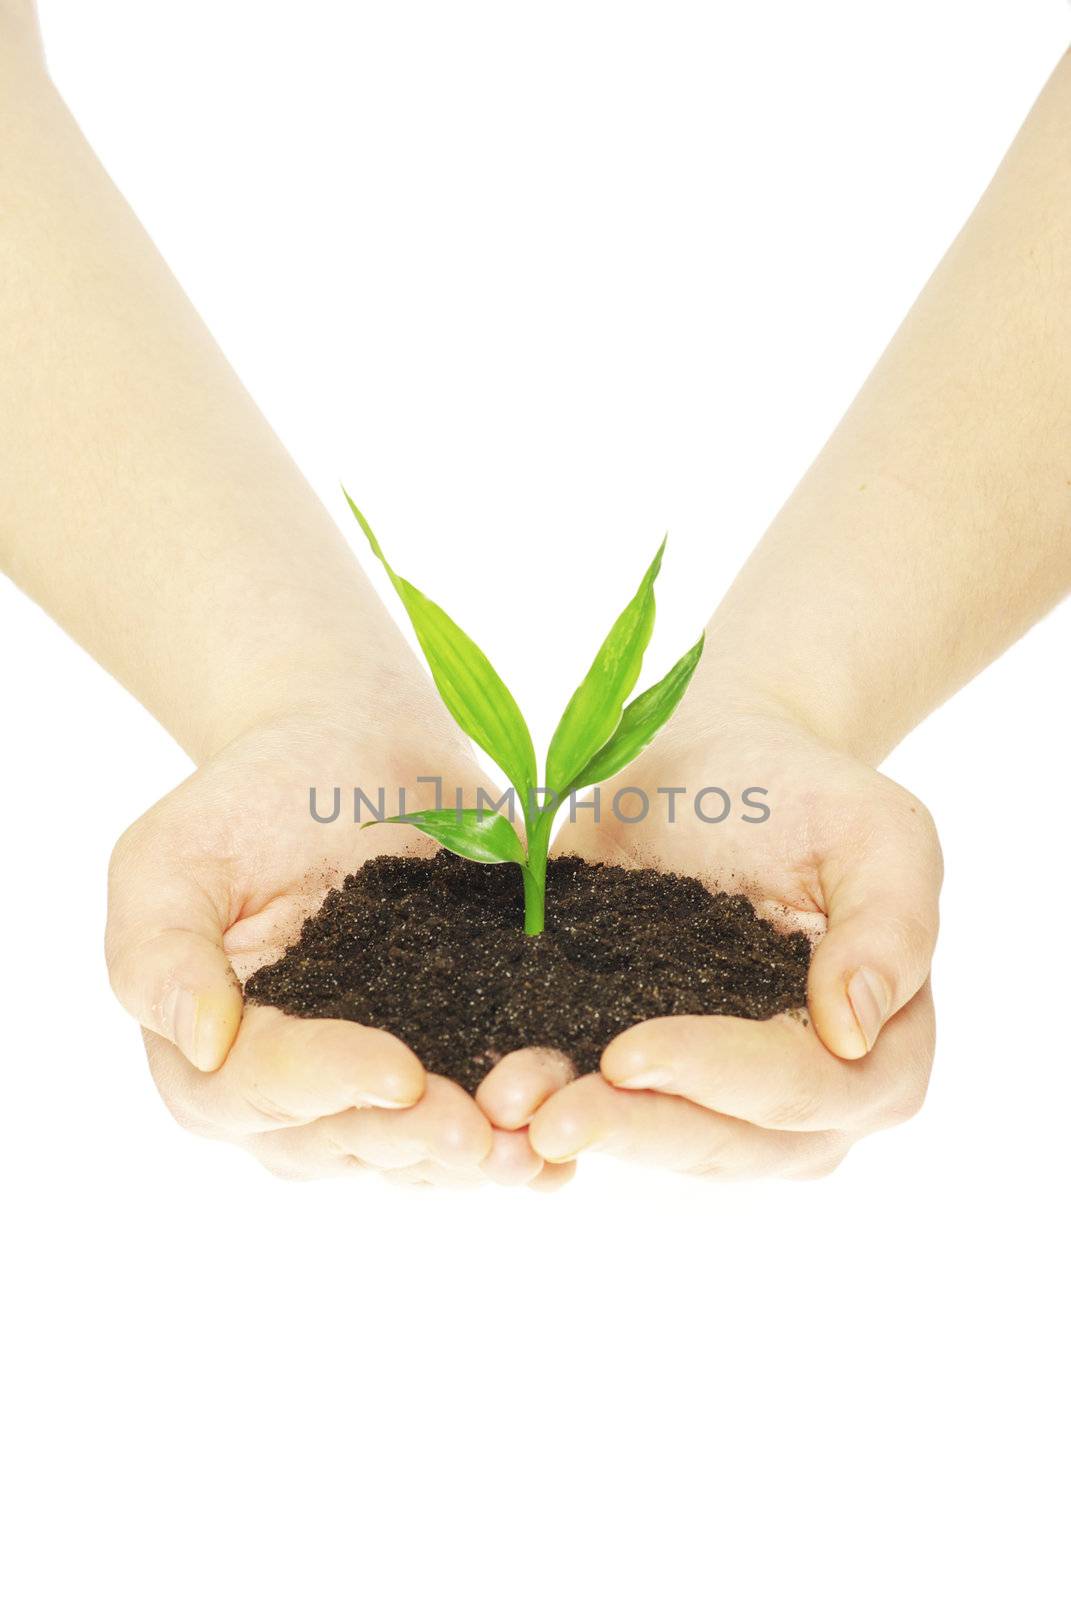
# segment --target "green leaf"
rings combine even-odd
[[[653,589],[660,568],[665,545],[665,538],[632,600],[614,623],[580,687],[575,691],[554,733],[547,759],[547,786],[562,795],[574,787],[578,776],[611,737],[620,722],[625,701],[635,685],[654,626],[655,608]]]
[[[454,853],[467,859],[483,863],[497,863],[512,862],[522,866],[527,863],[524,848],[518,835],[505,816],[476,809],[448,809],[429,810],[382,819],[384,823],[413,825]],[[374,821],[361,825],[367,827],[380,825]]]
[[[646,747],[673,713],[686,690],[703,652],[704,635],[661,680],[638,696],[626,706],[617,728],[611,737],[593,757],[571,786],[578,789],[599,783],[618,772]]]
[[[537,780],[536,760],[531,735],[514,698],[484,654],[438,605],[393,571],[365,517],[345,490],[348,504],[404,604],[442,700],[462,730],[503,769],[524,804]]]

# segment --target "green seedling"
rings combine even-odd
[[[619,616],[561,717],[547,753],[545,786],[539,787],[537,762],[530,732],[513,696],[481,650],[441,608],[393,570],[367,520],[347,493],[348,504],[406,609],[442,700],[461,729],[505,772],[522,806],[526,843],[502,812],[481,808],[424,810],[382,820],[413,825],[454,853],[476,862],[517,864],[523,876],[526,934],[543,932],[548,851],[554,816],[569,795],[613,776],[646,747],[676,709],[702,655],[703,636],[660,681],[630,701],[655,619],[654,587],[665,548],[664,539],[633,598]]]

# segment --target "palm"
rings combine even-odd
[[[698,748],[675,746],[671,729],[627,771],[603,785],[600,821],[596,825],[589,810],[561,828],[555,847],[558,853],[574,852],[592,859],[698,875],[720,889],[745,892],[775,917],[786,916],[817,934],[825,930],[824,902],[820,877],[821,862],[845,829],[861,831],[908,797],[886,778],[783,723],[753,720]],[[611,808],[615,789],[636,786],[649,797],[650,813],[642,825],[620,821]],[[732,808],[724,821],[702,821],[696,814],[695,799],[705,788],[725,791]],[[717,817],[726,807],[719,793],[710,793],[700,803],[707,817]],[[658,790],[685,789],[674,801],[675,818],[668,820],[669,798]],[[622,797],[621,812],[638,810],[638,799]],[[770,810],[765,820],[743,820],[760,817],[763,805]]]
[[[408,1047],[378,1030],[339,1020],[295,1019],[268,1007],[241,1007],[234,983],[280,955],[327,891],[370,857],[402,842],[394,833],[356,827],[346,806],[355,782],[371,795],[381,786],[393,797],[414,770],[440,772],[447,780],[470,784],[478,774],[457,748],[446,747],[438,764],[406,765],[406,753],[306,725],[268,730],[238,742],[153,807],[121,840],[113,860],[108,942],[114,981],[126,1003],[149,1024],[145,1039],[156,1083],[176,1118],[195,1131],[243,1144],[279,1174],[299,1176],[356,1172],[370,1165],[406,1181],[472,1183],[487,1173],[513,1183],[537,1177],[541,1166],[522,1135],[495,1134],[470,1097],[446,1079],[427,1077]],[[190,972],[187,987],[202,994],[197,1024],[217,1012],[232,1041],[219,1071],[199,1071],[174,1043],[174,1017],[145,1011],[146,973],[162,960]],[[344,791],[339,820],[327,827],[310,815],[309,786],[317,785],[329,814],[334,784]],[[405,848],[430,851],[431,844],[413,835]]]
[[[801,1175],[827,1171],[860,1134],[902,1119],[920,1105],[933,1053],[933,1011],[927,975],[934,934],[941,859],[932,825],[922,805],[898,786],[782,719],[741,718],[701,747],[675,742],[672,729],[626,773],[604,785],[602,821],[582,812],[560,832],[555,849],[626,866],[649,865],[700,876],[714,888],[746,893],[770,919],[807,930],[817,941],[807,988],[811,1028],[788,1016],[759,1023],[724,1017],[657,1019],[629,1030],[607,1048],[601,1078],[569,1084],[544,1102],[531,1121],[531,1142],[546,1159],[592,1146],[682,1169],[724,1175],[771,1171]],[[855,979],[876,968],[890,989],[887,1014],[870,1033],[861,1026]],[[613,791],[624,784],[642,789],[652,807],[645,826],[624,823],[609,810]],[[701,790],[715,785],[729,794],[733,812],[721,823],[699,821],[691,800]],[[762,822],[744,822],[739,797],[759,787],[771,816]],[[673,823],[658,789],[681,788]],[[707,815],[718,815],[723,805],[713,794],[706,799]]]

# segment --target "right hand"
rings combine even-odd
[[[729,1016],[656,1016],[629,1029],[607,1044],[599,1072],[577,1079],[562,1065],[554,1094],[545,1092],[549,1068],[538,1052],[521,1052],[495,1067],[477,1097],[495,1123],[527,1128],[533,1148],[550,1164],[593,1149],[680,1172],[723,1179],[773,1175],[818,1176],[831,1172],[859,1138],[912,1116],[922,1105],[934,1052],[934,1014],[928,974],[938,925],[941,854],[933,823],[921,802],[866,764],[832,748],[783,714],[726,712],[711,733],[692,739],[671,726],[627,772],[603,785],[606,809],[616,788],[634,784],[652,799],[650,822],[633,827],[608,816],[595,825],[589,814],[562,829],[555,849],[626,867],[654,866],[703,878],[718,887],[747,892],[761,914],[817,938],[808,980],[808,1025],[789,1013],[758,1022]],[[768,789],[771,815],[758,826],[733,816],[720,825],[702,822],[685,799],[671,824],[655,799],[660,786],[676,786],[690,798],[713,782],[735,795],[756,782]]]

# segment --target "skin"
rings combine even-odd
[[[550,1162],[593,1149],[707,1176],[818,1175],[833,1169],[855,1139],[908,1117],[922,1105],[935,1035],[928,973],[937,930],[941,859],[933,824],[921,803],[873,770],[906,733],[1050,609],[1071,587],[1071,163],[1071,57],[1063,58],[994,179],[833,436],[759,545],[710,622],[704,659],[675,721],[615,784],[743,787],[758,782],[769,788],[773,816],[764,826],[654,823],[641,829],[587,819],[563,831],[557,845],[599,860],[658,864],[751,892],[764,912],[822,934],[810,969],[808,1028],[788,1016],[764,1024],[720,1018],[661,1019],[643,1024],[612,1041],[598,1078],[563,1085],[529,1059],[522,1096],[497,1068],[478,1098],[493,1120],[528,1129],[534,1149]]]
[[[657,1019],[614,1040],[597,1075],[575,1082],[567,1061],[526,1050],[500,1061],[473,1100],[425,1071],[403,1044],[378,1031],[243,1008],[236,979],[276,953],[323,889],[387,842],[357,829],[322,829],[307,816],[307,784],[358,769],[366,789],[435,771],[472,793],[480,773],[330,518],[265,423],[75,126],[44,70],[32,5],[0,0],[0,442],[0,559],[6,571],[151,710],[198,762],[197,772],[124,834],[112,859],[107,950],[114,989],[144,1029],[154,1079],[177,1118],[194,1131],[241,1144],[279,1175],[303,1177],[376,1169],[396,1181],[458,1186],[486,1180],[555,1187],[589,1148],[708,1176],[817,1175],[832,1169],[856,1137],[909,1116],[922,1101],[934,1040],[928,973],[936,927],[941,855],[925,808],[873,770],[898,738],[1037,619],[1071,584],[1066,376],[1070,364],[1071,67],[1060,65],[993,184],[839,428],[713,617],[703,664],[675,723],[619,782],[644,786],[763,783],[777,802],[768,826],[655,825],[642,831],[578,822],[558,843],[597,859],[660,862],[754,894],[768,913],[824,934],[810,974],[809,1020]]]
[[[857,1138],[907,1119],[922,1105],[934,1053],[934,1015],[928,975],[937,930],[941,856],[933,823],[922,805],[899,786],[785,719],[740,716],[715,739],[696,746],[667,734],[626,776],[653,796],[660,785],[683,787],[694,795],[714,774],[732,796],[759,777],[769,791],[770,819],[758,825],[731,818],[723,824],[705,824],[682,802],[675,822],[651,828],[585,818],[565,827],[557,848],[625,866],[656,866],[700,876],[714,886],[749,895],[762,915],[820,938],[810,967],[807,1017],[790,1013],[762,1023],[726,1017],[663,1018],[643,1023],[616,1038],[604,1053],[600,1074],[563,1083],[549,1094],[533,1073],[527,1105],[514,1104],[509,1126],[528,1127],[533,1148],[547,1161],[572,1160],[591,1148],[700,1177],[822,1177],[835,1169]],[[503,1068],[497,1067],[477,1097],[494,1122],[502,1118]]]
[[[244,1007],[238,981],[280,955],[330,887],[379,851],[393,847],[383,831],[319,825],[309,816],[308,786],[317,775],[352,771],[355,755],[367,785],[394,791],[411,777],[405,753],[363,727],[311,723],[304,714],[243,734],[136,822],[118,843],[111,862],[106,950],[113,987],[123,1004],[143,1025],[149,1064],[158,1090],[177,1121],[190,1132],[238,1144],[282,1178],[348,1176],[374,1170],[396,1181],[464,1188],[486,1181],[556,1188],[569,1174],[544,1173],[523,1132],[495,1131],[470,1096],[447,1079],[427,1074],[410,1048],[386,1032],[339,1020],[294,1019],[268,1007]],[[449,752],[460,783],[471,765]]]
[[[81,135],[46,74],[32,6],[0,0],[0,480],[0,565],[158,718],[199,764],[195,774],[150,810],[119,840],[111,864],[106,952],[114,991],[143,1028],[153,1078],[183,1127],[246,1147],[273,1171],[296,1178],[375,1168],[400,1181],[456,1186],[486,1180],[558,1188],[569,1168],[545,1175],[523,1132],[494,1130],[472,1099],[451,1083],[428,1077],[411,1051],[388,1035],[346,1023],[290,1019],[269,1008],[244,1009],[237,980],[270,956],[329,885],[388,843],[383,835],[317,825],[308,814],[307,786],[356,773],[369,792],[433,772],[470,790],[482,777],[465,742],[334,524],[268,426]]]

